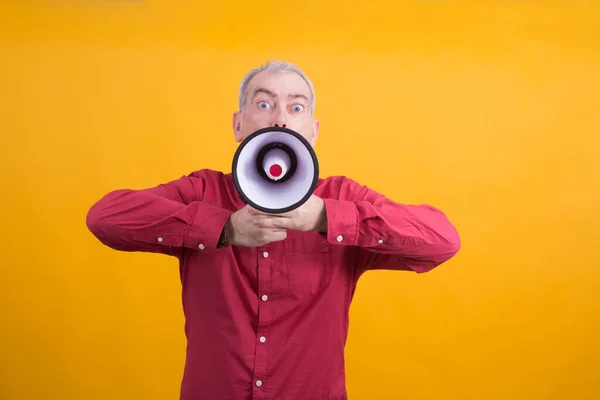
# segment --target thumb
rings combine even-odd
[[[252,205],[247,204],[245,207],[246,210],[248,214],[253,215],[258,215],[262,214],[260,211],[251,206]]]

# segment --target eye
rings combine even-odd
[[[263,108],[266,109],[271,108],[271,106],[268,102],[262,101],[260,102],[259,103],[259,108]]]
[[[294,105],[292,109],[296,112],[300,112],[304,109],[302,105],[296,104],[298,105]]]

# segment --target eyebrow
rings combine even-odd
[[[309,102],[309,100],[305,95],[301,94],[291,94],[287,97],[290,99],[294,99],[301,98],[305,100],[307,101],[305,102]]]
[[[252,97],[254,98],[257,94],[262,93],[263,93],[271,97],[276,97],[276,95],[274,93],[267,89],[263,88],[257,88],[254,92]]]
[[[271,91],[265,88],[260,88],[259,86],[254,92],[252,97],[254,98],[257,94],[262,93],[267,95],[271,97],[277,97],[277,95]],[[292,94],[288,95],[288,99],[295,99],[300,98],[305,99],[308,103],[309,101],[310,100],[306,96],[302,94],[296,93],[297,94]]]

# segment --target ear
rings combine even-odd
[[[319,130],[320,126],[320,121],[318,120],[314,120],[313,123],[313,133],[310,142],[312,146],[314,146],[318,137]]]
[[[241,127],[242,113],[238,111],[233,114],[233,118],[232,122],[235,140],[240,143],[242,139],[241,131]]]

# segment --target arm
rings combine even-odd
[[[100,242],[113,249],[132,252],[136,251],[160,253],[176,256],[185,248],[207,251],[214,251],[222,230],[231,212],[201,201],[204,193],[205,182],[202,177],[184,176],[177,180],[151,188],[138,190],[122,189],[108,193],[93,205],[88,212],[86,222],[88,228]]]
[[[420,273],[426,272],[449,260],[460,250],[460,239],[456,229],[441,211],[429,205],[405,205],[394,202],[380,194],[347,178],[334,178],[328,192],[339,193],[339,198],[324,198],[327,228],[326,233],[329,242],[340,245],[353,245],[359,248],[358,268],[373,269],[410,270]]]

